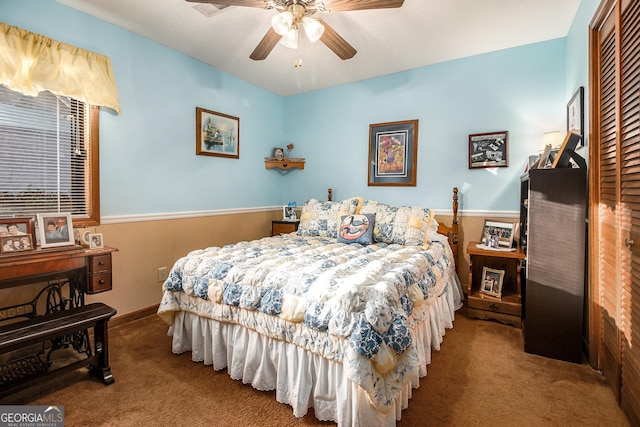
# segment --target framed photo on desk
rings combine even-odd
[[[70,213],[45,213],[41,214],[38,214],[38,231],[42,248],[46,248],[73,245],[75,244],[72,222],[72,217]]]

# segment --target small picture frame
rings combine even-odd
[[[92,233],[88,235],[89,241],[89,248],[92,249],[100,249],[104,248],[104,244],[103,235],[102,233]]]
[[[277,148],[277,147],[273,149],[273,158],[276,160],[284,160],[284,149],[282,148]]]
[[[567,168],[572,167],[571,159],[580,168],[586,168],[586,161],[579,155],[575,151],[579,144],[582,138],[577,132],[572,131],[568,132],[552,163],[551,168]]]
[[[196,107],[196,154],[200,155],[222,157],[239,159],[239,118],[221,113]]]
[[[21,237],[26,235],[30,236],[30,241],[31,249],[24,249],[27,250],[34,250],[36,247],[36,236],[35,217],[24,217],[22,218],[0,218],[0,238],[11,236],[17,237]],[[4,247],[4,243],[2,243],[2,247]],[[1,248],[0,253],[3,253]]]
[[[504,248],[508,249],[512,248],[514,239],[515,225],[514,223],[503,222],[491,220],[485,220],[481,238],[481,243],[485,246],[492,249],[497,249]]]
[[[483,267],[483,269],[480,287],[480,292],[494,297],[501,298],[502,296],[502,288],[505,271],[491,268],[487,267]]]
[[[295,207],[291,206],[283,206],[283,220],[286,221],[296,221],[297,219],[297,215],[295,209]]]
[[[30,251],[34,250],[35,246],[33,242],[31,234],[24,234],[22,235],[14,235],[2,236],[0,239],[0,253],[5,254],[17,252]]]
[[[43,213],[37,215],[39,224],[38,231],[42,248],[58,247],[61,246],[75,245],[75,241],[72,224],[72,217],[70,213]]]
[[[469,157],[468,159],[469,169],[485,168],[508,167],[508,131],[493,132],[477,134],[470,134],[468,138],[468,149]]]
[[[580,86],[567,104],[567,132],[572,132],[577,133],[581,137],[578,141],[579,146],[583,146],[584,130],[584,87]]]

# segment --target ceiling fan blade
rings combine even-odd
[[[325,28],[320,40],[328,47],[339,57],[344,60],[352,58],[355,55],[357,51],[329,25],[321,19],[317,19]]]
[[[324,6],[327,11],[336,12],[360,10],[375,9],[398,8],[402,6],[405,0],[324,0]]]
[[[282,36],[276,33],[274,29],[271,26],[268,31],[260,42],[251,54],[250,58],[254,60],[264,60],[270,53],[281,38]]]
[[[202,0],[186,0],[187,2],[200,3],[209,3],[214,5],[229,6],[234,6],[253,7],[267,9],[268,7],[268,2],[263,0]]]

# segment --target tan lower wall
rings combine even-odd
[[[213,246],[221,246],[239,241],[256,239],[271,235],[271,220],[281,218],[282,214],[280,210],[272,211],[180,219],[149,221],[101,225],[94,230],[103,234],[105,245],[118,248],[117,252],[113,253],[113,290],[87,297],[87,302],[101,301],[118,309],[118,317],[141,311],[158,304],[162,296],[162,282],[158,282],[158,268],[165,267],[170,270],[175,261],[192,250]],[[467,242],[479,240],[484,222],[484,217],[459,217],[459,239],[458,272],[464,287],[468,283],[469,259],[466,253]],[[9,299],[13,299],[26,290],[20,291],[13,289],[0,291],[0,297],[6,306]],[[437,216],[437,220],[450,226],[451,216]],[[517,218],[500,218],[501,221],[516,222]],[[11,292],[11,298],[7,298],[7,292]],[[19,300],[27,300],[25,294]]]

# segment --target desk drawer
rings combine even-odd
[[[112,276],[111,271],[102,273],[94,274],[89,275],[88,279],[86,294],[93,294],[105,291],[112,290]]]
[[[90,268],[90,273],[97,273],[103,271],[110,271],[112,268],[111,258],[111,254],[105,254],[103,255],[97,255],[91,257]]]

